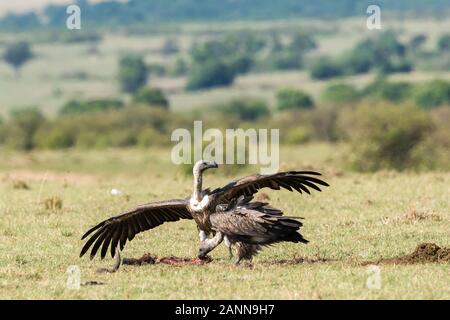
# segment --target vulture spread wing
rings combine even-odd
[[[81,258],[89,249],[93,245],[90,255],[91,260],[101,246],[101,258],[103,259],[106,255],[110,244],[110,248],[111,256],[114,257],[116,248],[119,244],[122,250],[127,240],[131,241],[138,233],[157,227],[165,222],[176,221],[183,219],[193,219],[187,208],[189,204],[189,199],[176,199],[151,203],[139,206],[134,209],[103,221],[89,230],[83,235],[82,240],[91,235],[89,239],[84,245],[80,254]]]
[[[310,195],[309,188],[321,191],[320,187],[317,185],[329,186],[326,182],[313,176],[320,176],[320,173],[312,171],[289,171],[272,174],[264,175],[259,174],[253,175],[240,179],[234,181],[221,188],[216,189],[211,192],[213,196],[222,201],[227,202],[240,196],[250,196],[256,193],[261,189],[267,187],[276,190],[283,188],[291,191],[295,190],[300,193],[305,192]]]

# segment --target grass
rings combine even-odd
[[[283,209],[287,214],[305,217],[304,236],[311,241],[308,245],[283,244],[268,248],[256,257],[252,268],[233,265],[223,245],[212,253],[213,262],[203,266],[169,266],[165,265],[125,266],[113,274],[96,274],[96,268],[112,266],[111,258],[101,261],[78,257],[82,244],[80,237],[88,227],[112,215],[141,203],[174,197],[184,197],[191,192],[192,181],[168,161],[169,150],[151,150],[39,152],[30,154],[5,153],[0,162],[0,252],[0,298],[73,299],[97,298],[120,299],[174,299],[178,298],[209,299],[214,298],[237,299],[332,299],[431,298],[450,299],[449,264],[393,265],[381,267],[381,290],[370,290],[366,287],[367,267],[359,266],[360,261],[391,257],[411,252],[420,242],[434,242],[441,246],[450,246],[450,203],[448,198],[450,173],[411,173],[381,172],[374,174],[358,174],[344,171],[329,164],[336,149],[328,144],[299,148],[282,149],[282,169],[311,167],[322,170],[331,187],[307,197],[287,192],[268,192],[272,204]],[[198,245],[195,225],[191,220],[167,224],[139,235],[124,248],[124,257],[139,257],[145,253],[167,256],[195,257]],[[82,286],[80,290],[66,289],[67,269],[71,264],[81,267],[81,281],[97,281],[105,284],[94,286]],[[220,169],[206,174],[205,183],[213,187],[222,185],[232,178],[222,175]],[[320,262],[292,263],[293,259],[301,257]],[[17,179],[27,184],[28,188],[13,188]],[[123,192],[116,196],[110,194],[112,187]],[[46,203],[56,199],[59,205],[46,207]],[[250,167],[243,174],[256,171]]]

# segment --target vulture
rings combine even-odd
[[[156,202],[140,205],[135,208],[105,220],[91,228],[82,236],[82,240],[88,238],[79,254],[81,258],[91,247],[90,256],[92,260],[99,250],[102,260],[110,250],[111,257],[120,257],[118,253],[123,249],[127,241],[132,241],[137,234],[152,229],[166,222],[172,222],[184,219],[193,219],[197,225],[199,232],[200,243],[207,241],[209,236],[216,233],[211,223],[210,216],[216,212],[217,205],[229,205],[233,200],[242,196],[249,197],[257,193],[260,189],[267,188],[275,190],[284,189],[310,194],[310,189],[321,191],[320,186],[329,186],[326,182],[318,178],[321,174],[313,171],[290,171],[264,175],[260,174],[251,175],[231,182],[224,186],[213,190],[209,188],[203,189],[202,175],[205,171],[212,168],[219,168],[215,162],[200,160],[195,163],[193,170],[194,185],[192,196],[182,199],[175,199]],[[229,239],[224,239],[226,244],[231,245]]]
[[[290,217],[284,216],[282,211],[268,206],[268,203],[258,202],[251,202],[253,197],[241,196],[232,200],[228,205],[223,204],[216,206],[216,212],[210,215],[211,228],[216,232],[214,237],[201,243],[198,256],[204,259],[208,253],[221,243],[224,238],[232,245],[235,245],[237,256],[236,265],[243,259],[249,260],[261,250],[262,246],[268,246],[282,241],[298,243],[308,243],[308,241],[298,232],[303,223]]]

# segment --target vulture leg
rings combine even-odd
[[[119,268],[122,263],[122,260],[120,254],[119,246],[117,246],[116,249],[116,253],[115,262],[113,267],[112,272],[116,272]]]
[[[122,263],[123,265],[126,259],[123,259],[122,261],[120,254],[120,250],[118,246],[116,247],[115,256],[115,261],[113,267],[110,269],[105,268],[101,268],[97,269],[96,273],[113,273],[117,271],[121,265]]]
[[[234,258],[233,257],[232,247],[232,243],[230,241],[227,236],[224,236],[224,242],[227,247],[228,247],[230,259]]]

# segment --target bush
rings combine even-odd
[[[314,103],[312,99],[309,95],[302,91],[293,89],[283,89],[278,91],[276,95],[277,104],[278,110],[297,109],[308,109],[314,107]]]
[[[422,168],[433,169],[450,170],[450,132],[448,128],[450,121],[450,108],[443,106],[445,107],[438,108],[431,111],[431,116],[433,120],[434,130],[413,150],[412,155],[413,159],[417,162],[420,163]]]
[[[186,125],[180,116],[174,117],[166,111],[159,108],[151,108],[139,106],[137,107],[129,107],[121,109],[112,109],[96,113],[85,113],[66,115],[60,116],[40,128],[36,134],[34,140],[37,147],[53,149],[72,147],[72,146],[88,148],[125,147],[139,144],[143,145],[153,143],[149,137],[149,130],[153,130],[155,140],[159,132],[158,144],[169,143],[169,138],[163,139],[163,136],[170,137],[169,132],[170,129]]]
[[[75,138],[73,133],[69,130],[62,130],[59,128],[54,127],[50,130],[42,128],[38,131],[34,137],[35,147],[43,149],[61,149],[68,148],[74,146],[75,142]]]
[[[342,69],[334,62],[328,58],[323,57],[319,59],[313,64],[311,68],[310,75],[312,79],[320,79],[318,80],[328,79],[334,77],[341,76],[343,73]]]
[[[359,100],[361,96],[357,89],[350,85],[342,83],[337,84],[332,84],[325,88],[321,95],[322,100],[328,103],[338,104],[342,104],[353,103]]]
[[[177,43],[174,39],[167,39],[164,43],[161,49],[161,53],[165,55],[171,55],[179,52],[180,51],[179,47]]]
[[[166,145],[170,143],[169,135],[164,135],[160,132],[152,128],[144,128],[139,134],[137,140],[137,145],[141,147],[145,147],[162,145]]]
[[[234,80],[235,76],[234,71],[226,64],[219,61],[215,61],[209,60],[202,64],[195,64],[192,68],[191,72],[188,77],[186,89],[191,90],[196,90],[220,86],[227,86],[232,84]]]
[[[142,57],[134,56],[125,56],[120,59],[119,64],[119,74],[118,76],[121,88],[124,92],[129,93],[133,93],[146,84],[148,75],[147,68],[144,62]]]
[[[11,119],[3,128],[3,140],[5,144],[14,149],[29,150],[33,149],[35,145],[34,136],[37,131],[43,126],[45,125],[46,121],[42,113],[33,107],[30,107],[15,111],[11,115]]]
[[[312,132],[317,140],[334,142],[338,139],[338,135],[337,120],[339,111],[344,112],[341,108],[336,108],[330,105],[323,105],[318,107],[311,110],[310,116],[309,114],[308,122],[312,128]]]
[[[137,104],[143,104],[151,106],[161,107],[167,109],[168,109],[169,105],[169,103],[163,92],[159,89],[151,88],[142,88],[134,95],[133,100],[133,102]]]
[[[19,69],[29,60],[34,56],[31,50],[30,44],[24,41],[20,42],[13,43],[6,47],[4,54],[4,60],[14,68],[16,77],[20,76],[19,75]]]
[[[438,49],[439,51],[444,52],[450,51],[450,34],[445,34],[441,36],[438,41]]]
[[[235,99],[223,105],[218,106],[217,110],[222,113],[226,115],[237,116],[240,120],[247,121],[254,121],[265,116],[269,116],[270,112],[265,102],[261,100],[253,99]]]
[[[301,126],[300,127],[296,127],[288,130],[283,139],[283,142],[289,144],[296,144],[305,143],[311,140],[312,136],[311,132],[308,128]]]
[[[450,104],[450,83],[442,80],[434,80],[420,86],[417,90],[414,96],[414,100],[417,105],[424,109],[430,109],[446,104]]]
[[[60,113],[62,115],[73,114],[77,114],[89,112],[94,112],[103,111],[111,109],[121,109],[124,105],[122,101],[113,99],[93,99],[95,100],[82,101],[72,100],[68,102],[61,108]]]
[[[363,49],[354,49],[351,51],[346,53],[338,60],[337,64],[341,70],[342,73],[348,75],[353,75],[357,74],[366,73],[372,68],[373,62],[373,52],[368,52],[365,48]]]
[[[409,42],[408,46],[412,51],[416,51],[422,48],[425,43],[427,40],[427,36],[424,34],[419,34],[414,36],[413,36]]]
[[[325,79],[342,75],[351,75],[365,73],[375,69],[384,74],[395,72],[410,72],[413,68],[412,63],[405,58],[405,46],[397,40],[396,36],[391,32],[386,32],[375,38],[369,38],[364,40],[359,43],[352,49],[344,53],[335,62],[327,58],[321,58],[314,64],[311,70],[311,77],[315,79]]]
[[[409,106],[377,105],[363,105],[354,112],[348,115],[343,122],[343,129],[347,134],[350,140],[354,153],[354,158],[352,161],[355,169],[363,171],[372,171],[380,169],[395,169],[399,170],[421,166],[413,156],[413,152],[416,146],[423,142],[431,131],[433,126],[431,118],[428,114],[415,107]]]
[[[174,76],[182,76],[187,74],[189,70],[189,67],[187,63],[184,59],[180,58],[177,58],[172,68],[168,70],[169,75]]]
[[[151,63],[153,64],[148,64],[146,67],[148,73],[154,75],[159,76],[163,76],[167,74],[168,72],[168,70],[166,66],[162,64],[156,63]]]
[[[406,82],[388,82],[382,78],[376,80],[372,83],[367,86],[363,91],[365,96],[368,96],[372,98],[394,102],[400,102],[405,101],[411,97],[413,91],[413,87],[410,83]]]
[[[294,52],[286,50],[282,50],[271,54],[269,58],[270,70],[286,70],[301,69],[303,64],[301,55],[297,52]]]
[[[314,40],[310,35],[303,33],[298,33],[293,36],[292,41],[289,46],[289,50],[299,53],[303,53],[311,50],[316,48],[317,46],[316,42]]]
[[[244,74],[248,72],[252,68],[253,64],[253,60],[249,57],[245,55],[240,56],[236,57],[230,59],[229,65],[231,69],[233,74],[237,75],[240,74]]]

